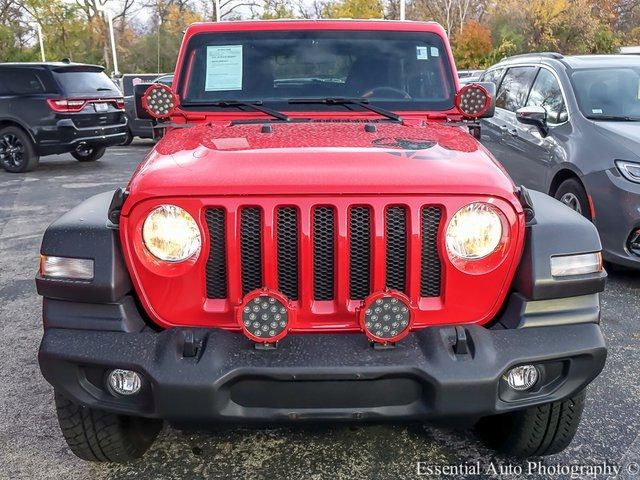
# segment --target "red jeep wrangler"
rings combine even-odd
[[[547,195],[517,187],[479,142],[478,118],[492,115],[495,87],[491,84],[458,85],[454,63],[444,30],[435,23],[364,21],[273,21],[192,25],[186,32],[177,63],[174,86],[151,85],[139,102],[152,115],[165,121],[166,133],[138,168],[127,187],[92,197],[53,223],[44,234],[37,287],[44,300],[44,335],[38,356],[43,376],[55,387],[55,400],[62,433],[75,454],[86,460],[125,461],[145,453],[165,420],[177,426],[221,422],[276,422],[462,419],[473,423],[489,445],[512,455],[529,456],[557,453],[569,444],[578,426],[587,386],[602,370],[607,352],[599,324],[599,295],[605,284],[598,234],[590,222]]]

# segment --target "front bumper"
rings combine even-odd
[[[602,243],[604,259],[612,263],[632,268],[640,268],[640,256],[630,251],[627,244],[631,232],[640,228],[640,185],[632,182],[621,176],[616,167],[608,170],[596,172],[586,176],[585,181],[592,196],[595,212],[595,223],[598,229]]]
[[[412,420],[450,418],[472,419],[558,400],[570,396],[583,388],[599,374],[605,363],[606,349],[599,325],[594,323],[493,330],[473,325],[464,326],[467,339],[467,349],[455,347],[460,340],[454,327],[427,328],[411,334],[393,349],[373,349],[360,334],[315,334],[286,336],[275,350],[258,350],[241,334],[219,330],[191,330],[175,328],[158,333],[148,331],[133,333],[47,328],[39,351],[39,361],[43,375],[56,389],[78,402],[91,407],[127,414],[166,419],[175,423],[230,421],[237,422],[270,422],[312,420]],[[112,396],[104,385],[107,372],[113,368],[131,369],[143,374],[144,386],[138,395],[126,398]],[[516,394],[508,389],[502,376],[512,366],[531,362],[540,366],[542,378],[530,393]],[[195,332],[195,355],[191,344],[189,332]]]

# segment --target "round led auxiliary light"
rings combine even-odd
[[[156,118],[165,118],[171,115],[172,112],[178,104],[178,100],[176,95],[168,86],[161,84],[152,84],[145,92],[141,99],[143,108],[152,116]]]
[[[366,300],[364,308],[361,310],[360,319],[361,326],[368,338],[375,342],[382,343],[390,343],[399,341],[409,333],[411,325],[412,314],[408,299],[402,294],[398,292],[384,292],[386,293],[375,294]]]
[[[239,321],[245,335],[250,339],[256,342],[263,343],[275,343],[287,334],[290,317],[290,311],[286,308],[287,301],[282,297],[269,292],[257,292],[248,296],[240,310]]]
[[[476,84],[468,84],[461,89],[456,97],[456,106],[465,116],[473,118],[481,117],[491,106],[491,98],[488,91],[483,86]]]

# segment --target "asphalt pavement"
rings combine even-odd
[[[59,432],[53,405],[53,390],[40,375],[36,356],[41,334],[41,300],[36,294],[34,282],[42,233],[50,222],[91,195],[124,186],[152,143],[137,140],[131,146],[110,148],[99,162],[81,164],[68,155],[42,158],[40,168],[28,174],[10,174],[0,170],[0,402],[0,479],[249,479],[380,479],[437,478],[436,469],[451,466],[450,475],[441,478],[592,478],[590,467],[608,465],[611,472],[620,467],[619,479],[640,479],[635,467],[640,463],[640,273],[611,272],[607,288],[602,297],[603,313],[602,322],[609,349],[606,368],[590,388],[582,423],[574,442],[563,453],[538,460],[533,464],[495,455],[481,445],[471,431],[423,425],[369,425],[327,424],[277,428],[248,428],[226,427],[206,432],[184,433],[166,427],[152,448],[142,459],[127,465],[94,464],[81,461],[70,453]],[[617,478],[613,475],[600,475],[596,478]]]

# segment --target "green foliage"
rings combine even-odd
[[[342,18],[365,19],[382,19],[384,15],[384,7],[381,0],[336,0],[338,1],[329,2],[325,4],[322,10],[322,18],[333,19]]]

